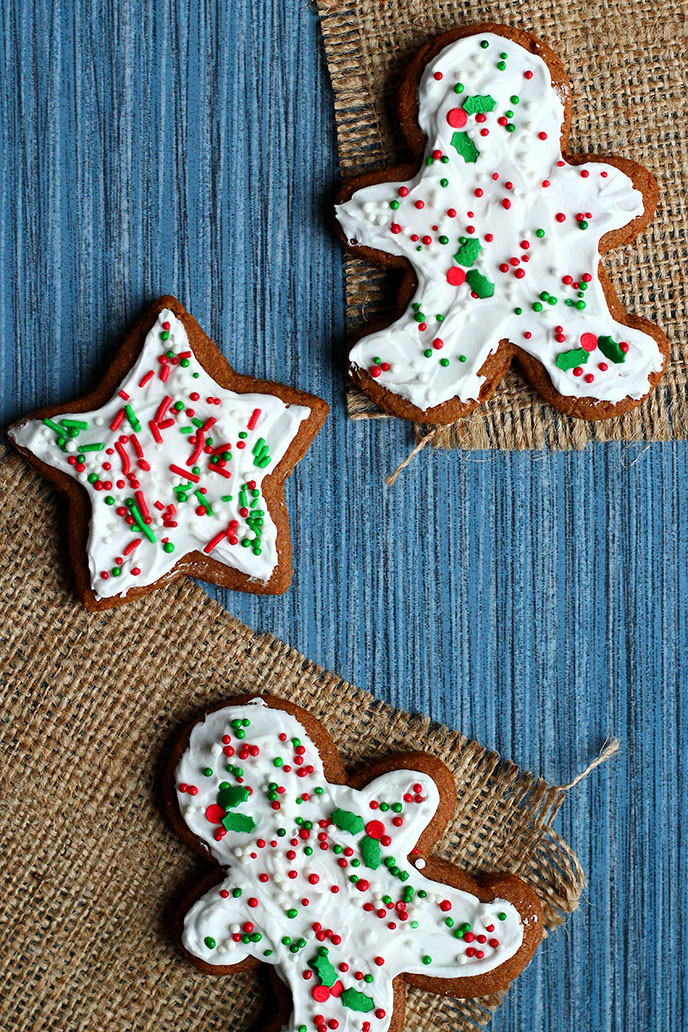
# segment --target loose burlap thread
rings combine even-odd
[[[660,204],[654,220],[635,243],[608,253],[605,261],[624,306],[661,324],[671,343],[671,361],[661,383],[650,399],[627,415],[593,423],[568,417],[544,402],[512,367],[492,399],[463,419],[446,427],[415,426],[416,441],[444,449],[580,449],[592,441],[660,441],[688,437],[688,397],[685,331],[687,310],[684,277],[688,247],[688,210],[683,202],[688,178],[688,141],[683,129],[686,120],[685,59],[688,17],[684,0],[665,0],[659,8],[652,0],[588,0],[584,5],[545,0],[525,4],[502,1],[479,3],[456,0],[317,0],[333,92],[340,163],[344,177],[393,164],[405,157],[396,124],[394,106],[397,84],[411,56],[425,41],[459,24],[495,20],[534,32],[559,54],[568,72],[574,92],[571,150],[599,154],[622,154],[650,168],[659,180]],[[345,268],[347,325],[352,331],[368,319],[392,312],[394,277],[348,254]],[[347,400],[351,419],[389,418],[358,388],[349,386]]]
[[[384,705],[270,635],[254,633],[222,609],[188,578],[122,608],[89,614],[76,599],[65,554],[62,506],[52,489],[15,455],[0,464],[0,538],[3,542],[0,636],[2,839],[5,851],[5,873],[0,913],[5,948],[0,966],[0,1027],[6,1032],[92,1032],[96,1029],[138,1032],[249,1030],[269,998],[263,977],[253,974],[216,978],[198,973],[175,946],[171,933],[176,900],[206,869],[169,827],[162,808],[160,778],[165,759],[185,723],[204,707],[240,691],[273,692],[310,709],[326,725],[351,769],[393,750],[421,748],[440,756],[452,769],[460,787],[455,815],[437,852],[475,872],[499,868],[517,871],[534,886],[544,904],[546,929],[557,927],[576,907],[585,880],[575,854],[551,827],[565,791],[527,773],[453,730]],[[451,1001],[410,989],[406,1029],[471,1030],[486,1023],[503,994],[476,1001]]]

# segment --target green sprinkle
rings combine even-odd
[[[210,768],[208,767],[203,769],[203,775],[207,777],[211,777],[214,771]]]
[[[62,427],[66,427],[80,430],[84,429],[88,429],[88,422],[74,419],[65,418],[61,420]]]
[[[204,938],[204,943],[208,949],[213,949],[216,947],[216,942],[214,938],[208,936]]]
[[[464,86],[463,84],[459,82],[454,87],[454,92],[458,94],[461,94],[464,90]]]
[[[546,236],[545,231],[543,228],[538,228],[536,231],[536,235],[538,238],[542,238]]]
[[[439,360],[439,364],[444,367],[447,367],[449,364],[449,359],[445,358],[443,358]]]
[[[395,200],[394,200],[390,202],[389,207],[393,210],[397,210],[399,207],[399,201]]]
[[[433,962],[432,961],[432,957],[428,955],[424,955],[422,958],[422,962],[424,965],[428,965]]]
[[[486,40],[482,40],[480,44],[481,48],[485,49],[489,47],[489,42]]]
[[[516,127],[513,123],[508,123],[505,128],[507,132],[511,133],[515,131]]]
[[[141,431],[141,425],[131,405],[127,404],[125,407],[125,413],[130,424],[135,432]]]
[[[516,307],[514,310],[514,314],[519,315],[521,315],[523,310],[522,309],[521,307]]]
[[[174,551],[176,549],[175,548],[174,544],[170,542],[167,542],[163,544],[163,549],[166,553],[170,553]]]

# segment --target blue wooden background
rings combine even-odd
[[[495,1031],[677,1032],[687,1027],[686,907],[681,901],[688,874],[684,800],[688,757],[686,679],[688,557],[686,445],[598,446],[580,454],[422,454],[391,490],[382,478],[408,450],[411,435],[401,422],[349,423],[343,397],[343,297],[341,253],[330,231],[329,206],[338,180],[332,106],[317,19],[307,0],[110,0],[6,0],[1,4],[0,323],[4,423],[37,406],[81,393],[93,385],[122,334],[145,303],[164,292],[179,295],[240,370],[273,377],[319,393],[332,405],[332,417],[288,488],[297,563],[292,590],[277,600],[215,592],[228,609],[255,628],[269,629],[324,665],[394,704],[431,713],[555,782],[565,782],[590,760],[607,735],[619,735],[624,751],[571,793],[558,825],[589,873],[589,885],[578,913],[541,949],[494,1022]]]

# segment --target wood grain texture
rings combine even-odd
[[[343,289],[340,252],[330,231],[328,206],[338,184],[331,100],[315,15],[303,0],[109,0],[4,0],[1,18],[0,311],[3,424],[38,406],[79,395],[95,384],[127,328],[154,297],[170,291],[186,304],[239,371],[281,380],[323,396],[333,408],[330,420],[288,485],[296,575],[288,595],[274,599],[215,593],[233,614],[286,639],[310,657],[399,706],[424,710],[554,781],[568,781],[610,733],[622,737],[624,752],[572,792],[560,825],[590,876],[588,895],[564,931],[553,934],[511,991],[492,1027],[500,1032],[681,1031],[688,1020],[685,907],[675,901],[688,876],[685,816],[688,711],[687,682],[688,445],[596,446],[580,454],[422,454],[391,490],[381,479],[409,449],[409,430],[396,421],[349,422],[344,405]]]

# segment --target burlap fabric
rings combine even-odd
[[[550,45],[564,61],[575,94],[570,148],[591,153],[620,153],[649,167],[659,180],[660,205],[653,222],[636,243],[609,253],[605,261],[623,303],[637,313],[657,321],[667,333],[672,348],[671,361],[663,380],[648,402],[624,416],[601,422],[588,422],[563,415],[543,401],[515,370],[510,370],[491,400],[456,424],[435,429],[427,441],[437,447],[526,449],[531,448],[582,448],[590,441],[682,439],[688,436],[688,396],[685,336],[686,296],[683,286],[688,248],[688,209],[684,202],[688,164],[686,124],[685,53],[688,40],[688,7],[683,0],[589,0],[582,4],[557,0],[534,0],[526,5],[499,0],[487,4],[457,0],[317,0],[334,97],[340,163],[344,176],[391,164],[405,157],[395,126],[394,101],[397,82],[411,55],[430,38],[458,24],[494,20],[532,31]],[[389,309],[391,296],[387,275],[356,258],[346,256],[347,320],[350,328]],[[353,419],[386,418],[360,390],[349,387],[349,413]],[[430,427],[416,427],[418,441],[428,435]]]
[[[555,927],[576,907],[584,879],[576,857],[551,827],[564,793],[447,728],[386,706],[271,636],[255,634],[224,611],[190,580],[120,608],[90,615],[75,598],[64,556],[62,511],[54,492],[15,455],[1,464],[0,537],[3,557],[0,632],[2,838],[5,870],[0,915],[4,947],[0,970],[0,1027],[6,1032],[79,1032],[139,1030],[248,1030],[267,995],[260,976],[211,977],[195,972],[170,937],[175,902],[205,868],[169,827],[161,805],[161,769],[182,727],[200,709],[239,691],[271,691],[311,709],[333,734],[346,762],[357,764],[396,749],[423,747],[449,763],[461,787],[455,818],[442,843],[441,854],[476,871],[500,867],[520,872],[535,888],[544,903],[547,929]],[[500,997],[476,1003],[451,1002],[410,990],[407,1029],[468,1030],[486,1022]]]

